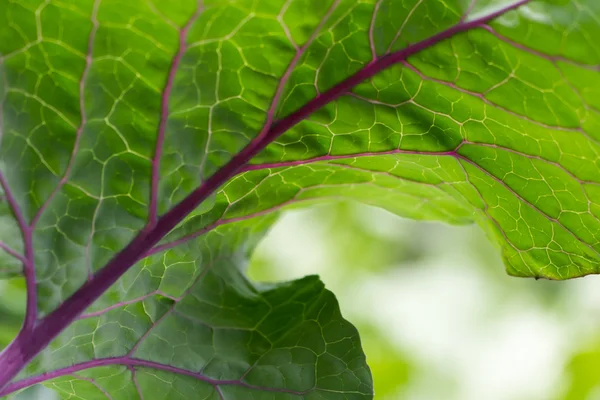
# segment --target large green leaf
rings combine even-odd
[[[333,297],[315,277],[267,287],[248,282],[242,270],[250,250],[275,218],[263,215],[284,208],[342,197],[380,206],[406,217],[455,223],[478,223],[500,247],[510,275],[563,279],[599,272],[600,248],[600,44],[600,3],[595,0],[288,0],[124,1],[110,0],[0,0],[0,59],[2,110],[1,185],[3,189],[0,272],[10,277],[22,264],[29,291],[24,328],[14,343],[1,354],[0,388],[35,357],[17,381],[3,389],[5,394],[34,382],[46,382],[68,397],[157,398],[371,398],[372,384],[356,332],[341,316]]]
[[[271,217],[223,227],[204,236],[197,243],[182,245],[167,254],[148,258],[141,267],[127,274],[121,283],[67,329],[34,363],[24,375],[41,371],[53,371],[58,377],[50,385],[66,398],[74,396],[86,399],[105,398],[103,391],[109,392],[113,399],[127,399],[139,397],[160,399],[275,398],[291,399],[352,398],[369,398],[372,390],[370,374],[354,327],[341,318],[336,299],[315,276],[277,285],[252,285],[242,273],[248,239],[273,222]]]

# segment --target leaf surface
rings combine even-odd
[[[29,287],[24,333],[4,354],[8,376],[32,358],[37,357],[2,394],[42,381],[65,395],[87,398],[299,398],[356,399],[372,397],[372,383],[356,330],[342,318],[333,295],[314,277],[268,286],[247,281],[243,271],[250,252],[281,209],[344,197],[385,208],[401,216],[459,224],[477,222],[499,246],[510,275],[565,279],[598,272],[600,255],[599,66],[600,4],[595,1],[409,0],[180,1],[176,2],[96,0],[71,2],[33,1],[0,3],[0,60],[2,107],[0,238],[2,275],[18,274],[21,264]]]

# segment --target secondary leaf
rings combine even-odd
[[[478,223],[501,248],[509,274],[562,279],[598,272],[600,257],[599,120],[600,46],[592,39],[600,35],[600,4],[594,0],[563,1],[491,0],[329,0],[179,1],[170,3],[155,1],[84,0],[75,2],[0,1],[0,60],[2,107],[1,183],[4,199],[1,207],[2,273],[12,275],[22,263],[28,286],[28,306],[23,331],[0,358],[7,366],[0,374],[0,388],[37,355],[18,381],[0,393],[43,380],[70,396],[159,396],[178,399],[193,390],[207,398],[293,398],[296,391],[309,398],[369,398],[372,384],[354,329],[342,319],[332,296],[314,277],[266,288],[246,281],[242,271],[248,252],[274,218],[263,215],[287,207],[342,197],[384,207],[402,216],[453,223]],[[65,378],[72,363],[87,368]]]
[[[204,236],[196,243],[183,245],[163,255],[148,258],[142,267],[124,277],[119,288],[114,288],[97,304],[70,326],[33,365],[29,372],[55,371],[45,378],[58,377],[48,384],[65,398],[74,397],[89,399],[106,397],[103,392],[109,393],[112,399],[143,397],[166,399],[207,398],[308,399],[331,398],[370,398],[370,378],[355,328],[341,317],[335,298],[315,276],[276,285],[253,285],[244,277],[240,263],[246,257],[242,249],[250,238],[272,223],[272,218],[240,223],[216,230]]]

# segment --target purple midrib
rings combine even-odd
[[[143,368],[148,368],[188,376],[206,382],[214,387],[221,386],[239,386],[257,390],[302,395],[308,391],[296,391],[283,388],[274,388],[255,386],[247,383],[240,379],[216,379],[208,377],[200,373],[161,363],[152,361],[133,358],[126,356],[121,357],[113,357],[87,361],[62,368],[36,376],[24,379],[6,386],[3,390],[0,390],[0,396],[4,396],[32,385],[63,376],[72,375],[77,372],[93,368],[111,366],[119,366]]]
[[[463,22],[422,41],[411,45],[397,52],[381,57],[353,75],[315,98],[299,109],[281,120],[275,122],[264,135],[260,135],[237,154],[223,167],[172,209],[143,231],[90,280],[83,285],[53,312],[41,320],[31,331],[22,333],[0,355],[0,362],[5,368],[0,374],[0,389],[14,378],[22,368],[38,354],[61,332],[81,314],[128,270],[203,201],[242,169],[250,160],[264,149],[275,139],[308,117],[314,112],[338,98],[366,79],[420,51],[428,48],[458,33],[475,28],[492,19],[529,2],[531,0],[520,0],[484,17],[467,22]]]

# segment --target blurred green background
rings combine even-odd
[[[506,275],[498,252],[476,226],[457,227],[401,219],[383,210],[352,203],[335,203],[285,213],[254,254],[249,270],[250,277],[261,282],[293,279],[309,274],[319,274],[329,289],[337,295],[344,316],[359,328],[366,354],[374,376],[377,400],[399,399],[420,400],[600,400],[600,276],[594,276],[562,282],[515,278]],[[24,310],[24,287],[21,279],[0,282],[0,345],[5,346],[19,329]],[[21,395],[18,399],[49,399],[48,392],[35,389]]]

